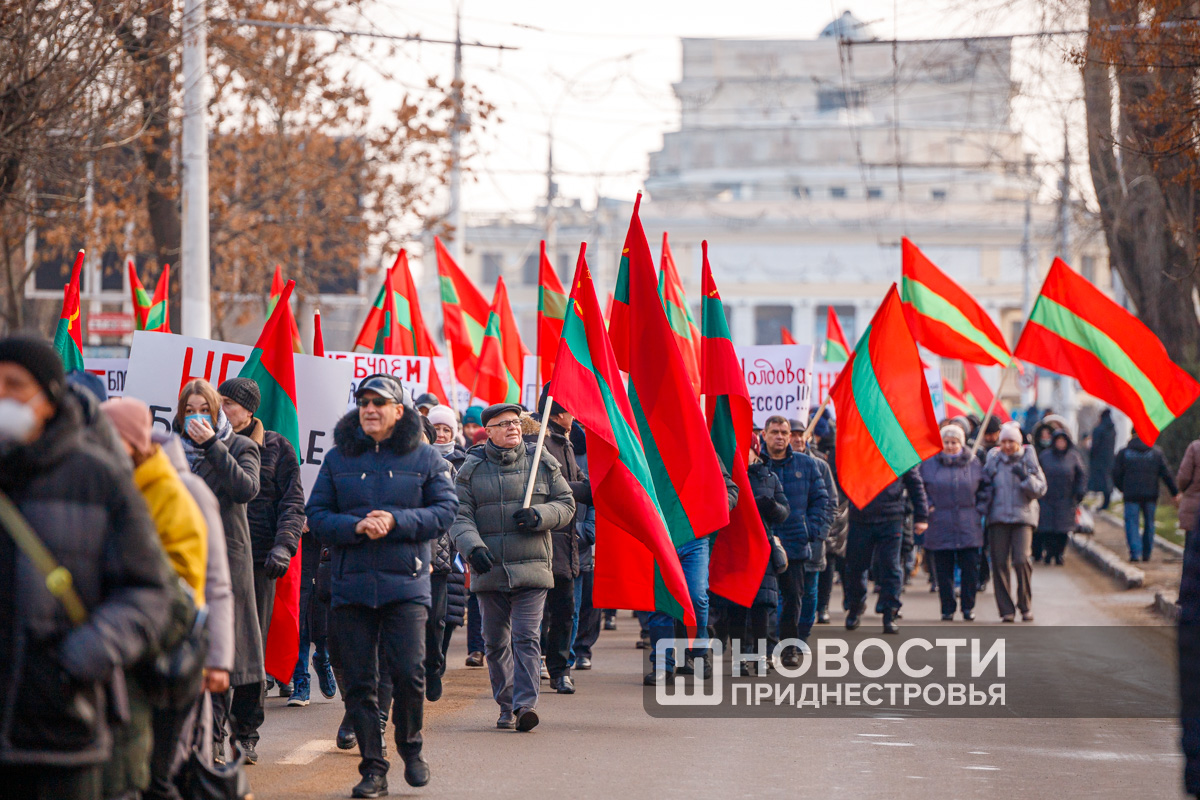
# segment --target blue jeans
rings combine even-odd
[[[849,522],[847,541],[845,583],[844,588],[847,610],[854,610],[865,606],[868,589],[868,570],[874,563],[877,582],[880,588],[879,611],[895,611],[901,607],[902,574],[900,560],[900,551],[903,537],[902,520],[875,523]]]
[[[574,644],[578,633],[580,609],[582,604],[583,586],[583,579],[577,578],[574,582],[574,613],[570,638],[570,645],[568,666],[574,667],[575,655]]]
[[[698,650],[707,646],[708,606],[708,579],[710,552],[709,537],[703,537],[684,544],[676,549],[688,589],[696,620],[697,630],[694,647]],[[655,647],[660,639],[674,637],[674,618],[664,612],[656,611],[650,614],[648,626],[651,640],[650,663],[655,664]],[[665,668],[669,673],[675,670],[675,655],[673,650],[667,652]]]
[[[804,585],[798,625],[798,637],[807,641],[816,619],[818,600],[818,595],[820,572],[804,571]]]
[[[1124,522],[1127,541],[1131,560],[1149,560],[1152,552],[1155,535],[1155,523],[1156,501],[1132,501],[1126,500],[1124,504]],[[1144,520],[1144,530],[1139,533],[1139,513]]]

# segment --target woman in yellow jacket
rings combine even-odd
[[[207,529],[201,512],[161,447],[151,441],[152,418],[148,406],[137,398],[121,397],[105,401],[101,407],[112,422],[135,466],[133,478],[148,507],[157,529],[161,543],[176,573],[192,590],[197,607],[205,605],[204,588],[207,559]]]

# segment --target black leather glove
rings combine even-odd
[[[755,498],[755,502],[760,516],[766,515],[773,510],[774,500],[772,497],[763,495]]]
[[[468,557],[468,562],[477,575],[484,575],[490,571],[495,562],[490,550],[484,545],[480,545],[473,549]]]
[[[270,551],[266,559],[264,566],[264,573],[267,578],[273,580],[277,580],[285,575],[290,565],[291,557],[284,545],[275,545]]]
[[[1011,466],[1012,474],[1022,480],[1027,476],[1027,472],[1023,466],[1019,464],[1015,464]]]
[[[537,510],[531,507],[521,509],[513,514],[513,518],[516,523],[519,530],[526,531],[537,531],[541,523],[541,517]]]

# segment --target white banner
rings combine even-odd
[[[523,377],[521,403],[525,408],[531,411],[537,411],[536,405],[540,396],[541,388],[538,379],[538,355],[528,355],[523,358]]]
[[[124,396],[127,371],[129,362],[129,358],[84,358],[85,370],[98,376],[105,385],[108,398]]]
[[[237,376],[254,348],[246,345],[180,336],[173,334],[139,331],[134,334],[124,394],[141,399],[150,406],[156,428],[169,432],[177,407],[179,390],[192,378],[205,378],[216,388],[227,378]],[[353,367],[351,361],[302,355],[294,355],[296,377],[302,478],[306,497],[314,484],[325,453],[333,446],[333,428],[347,409],[347,398],[352,396],[351,384]]]
[[[819,361],[814,364],[815,403],[823,403],[828,397],[829,391],[845,364]],[[945,401],[940,366],[934,365],[924,370],[926,380],[937,419],[942,421],[946,416]],[[831,418],[836,416],[834,406],[830,402],[826,412]]]
[[[332,360],[341,361],[351,365],[352,375],[348,407],[354,407],[353,394],[361,380],[372,374],[388,374],[399,380],[405,390],[411,394],[413,400],[428,391],[430,363],[430,357],[410,356],[392,356],[358,352],[336,351],[327,351],[325,357]]]
[[[770,416],[778,415],[790,419],[807,420],[811,402],[813,379],[813,347],[809,345],[761,345],[735,348],[743,370],[756,424],[763,427]]]
[[[939,422],[946,419],[947,415],[941,371],[937,364],[927,367],[924,372],[930,396],[934,409],[936,418]]]

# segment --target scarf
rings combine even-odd
[[[198,466],[203,460],[206,449],[192,442],[185,429],[181,433],[180,440],[190,469],[193,473],[197,472]],[[219,410],[215,432],[217,440],[226,441],[234,434],[223,410]]]
[[[444,443],[434,443],[433,446],[443,457],[450,455],[455,449],[455,443],[452,439],[450,442]]]

